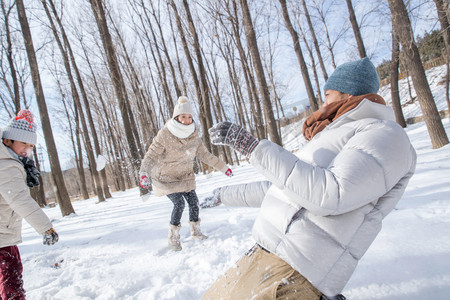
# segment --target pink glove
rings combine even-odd
[[[147,174],[146,173],[142,173],[140,179],[140,185],[142,188],[147,189],[151,186],[151,181]]]
[[[232,170],[229,168],[228,169],[225,173],[226,176],[231,177],[233,176]]]

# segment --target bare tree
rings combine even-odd
[[[311,19],[305,0],[302,0],[302,4],[303,6],[304,12],[308,25],[316,52],[325,82],[326,81],[328,80],[328,76],[320,49],[319,45]]]
[[[75,59],[75,56],[72,49],[71,43],[70,43],[60,18],[56,10],[53,0],[49,0],[50,5],[54,16],[58,24],[64,43],[68,55],[77,79],[78,86],[80,90],[88,120],[89,126],[91,130],[91,135],[93,139],[95,152],[97,155],[101,155],[101,152],[95,125],[93,119],[90,106],[90,102],[86,93],[82,77]],[[101,179],[100,183],[105,197],[110,198],[112,197],[107,182],[106,173],[104,169],[99,171]],[[94,177],[97,172],[95,157],[93,161],[94,163],[93,167],[94,169]],[[100,197],[99,200],[100,203]]]
[[[270,97],[262,63],[257,43],[255,31],[254,30],[250,12],[248,5],[247,0],[240,0],[241,7],[243,15],[243,19],[244,27],[246,35],[247,45],[252,56],[253,61],[258,82],[259,88],[263,103],[264,113],[266,120],[269,135],[271,140],[275,143],[281,146],[282,142],[281,138],[279,134],[273,112],[272,104],[270,100]]]
[[[328,26],[327,20],[327,16],[334,5],[335,0],[330,2],[324,3],[327,1],[321,0],[312,0],[314,8],[320,20],[323,25],[324,31],[326,38],[326,47],[330,53],[330,57],[332,65],[335,70],[336,66],[336,63],[334,49],[337,43],[340,39],[344,37],[347,31],[347,26],[341,26],[340,30],[336,35],[334,39],[332,39]]]
[[[314,111],[318,110],[319,106],[316,99],[308,71],[306,63],[304,59],[298,35],[293,26],[290,19],[286,3],[286,0],[279,0],[282,8],[283,17],[287,28],[292,38],[294,46],[295,54],[296,52],[298,62],[299,62],[302,75],[305,86],[308,96],[311,109]]]
[[[316,66],[315,59],[313,52],[306,39],[306,36],[302,29],[300,25],[299,24],[300,33],[303,40],[311,61],[310,70],[311,68],[313,73],[315,84],[316,82],[316,96],[317,94],[316,100],[318,104],[318,106],[321,106],[323,102],[321,94],[320,85],[320,83]]]
[[[449,141],[441,120],[428,83],[423,65],[420,58],[418,49],[413,37],[413,34],[410,20],[404,2],[401,0],[388,0],[389,6],[392,16],[392,21],[394,25],[395,31],[399,35],[399,39],[402,46],[402,50],[405,54],[405,58],[410,70],[412,79],[419,101],[427,128],[432,142],[433,148],[439,148],[449,143]]]
[[[392,54],[390,70],[391,95],[392,104],[395,114],[397,123],[404,128],[406,127],[406,124],[402,109],[399,92],[399,67],[400,53],[398,37],[395,32],[393,27],[392,32]]]
[[[240,61],[243,72],[243,76],[246,83],[248,99],[250,104],[250,110],[254,126],[250,126],[250,130],[257,135],[258,139],[264,139],[266,136],[263,123],[264,119],[259,99],[255,80],[251,71],[250,62],[243,45],[240,32],[241,28],[239,20],[239,15],[237,9],[237,5],[235,0],[231,1],[232,8],[227,5],[225,9],[228,15],[228,19],[231,23],[232,33],[232,37],[238,51]],[[241,90],[237,89],[238,94],[240,95],[239,99],[243,99]],[[233,62],[233,74],[237,75],[236,68]],[[227,29],[227,27],[221,19],[223,27]],[[245,103],[242,104],[244,110],[246,110]],[[252,129],[256,127],[256,131]],[[250,123],[250,121],[246,123]]]
[[[172,76],[172,79],[176,93],[177,97],[183,95],[183,92],[182,92],[177,79],[175,69],[173,65],[172,60],[170,56],[166,41],[165,42],[164,34],[162,28],[160,16],[157,13],[154,6],[152,1],[150,1],[151,11],[151,13],[155,21],[156,26],[158,29],[159,34],[162,47],[162,50],[164,54]]]
[[[209,134],[207,134],[207,129],[213,126],[212,116],[211,112],[210,95],[209,86],[207,80],[207,76],[201,52],[200,42],[191,13],[189,5],[187,0],[182,0],[183,4],[186,14],[189,26],[190,31],[193,41],[194,52],[196,56],[200,81],[201,94],[201,98],[198,99],[200,111],[202,115],[202,119],[204,118],[206,122],[204,122],[206,126],[202,129],[204,130],[203,139],[208,147],[209,150],[216,155],[218,154],[217,147],[213,147],[210,140]]]
[[[96,161],[93,150],[87,125],[85,116],[83,111],[79,94],[72,73],[72,68],[69,61],[69,55],[66,50],[70,48],[67,44],[63,45],[63,43],[60,38],[47,4],[46,0],[41,0],[50,23],[51,28],[61,53],[66,71],[66,74],[70,83],[71,90],[73,98],[81,120],[82,128],[83,126],[84,141],[92,174],[95,182],[95,186],[97,191],[98,201],[101,202],[105,201],[105,200],[99,175],[96,168]],[[51,6],[54,8],[53,2],[49,0]],[[88,106],[85,110],[88,111]],[[67,41],[64,39],[65,43]]]
[[[131,125],[128,107],[126,102],[128,102],[125,84],[120,69],[110,33],[107,25],[105,12],[104,11],[102,0],[90,0],[91,6],[96,20],[103,46],[105,51],[112,80],[119,103],[119,107],[121,111],[123,123],[132,159],[133,168],[136,172],[139,169],[141,160],[137,146],[140,143],[136,141]]]
[[[55,183],[57,198],[59,202],[61,211],[63,216],[69,215],[75,212],[71,203],[65,184],[53,135],[41,81],[38,65],[31,34],[23,2],[23,0],[16,0],[16,5],[20,24],[31,71],[36,97],[41,119],[45,140],[49,156],[53,179]]]
[[[449,85],[450,79],[450,70],[449,66],[450,62],[450,22],[448,13],[450,12],[449,8],[449,4],[448,0],[434,0],[436,7],[439,20],[446,48],[446,52],[444,55],[446,59],[447,70],[446,77],[446,84],[445,82],[446,90],[446,100],[449,112],[450,113]]]
[[[355,37],[357,44],[359,54],[361,58],[363,58],[367,56],[365,48],[358,23],[355,14],[351,0],[346,0],[347,5],[349,13],[349,16],[352,27]]]
[[[4,23],[6,42],[6,53],[7,59],[9,66],[13,85],[13,89],[11,97],[13,100],[14,105],[16,114],[20,111],[20,102],[19,85],[13,57],[13,50],[11,36],[9,21],[9,18],[13,5],[7,8],[6,8],[4,0],[1,0],[1,7],[4,19]]]
[[[203,131],[203,140],[209,151],[218,153],[213,148],[208,135],[207,131],[212,125],[212,119],[209,106],[208,87],[205,79],[202,78],[205,73],[201,57],[198,63],[199,63],[200,81],[189,49],[188,43],[182,24],[180,15],[177,7],[174,1],[170,0],[170,3],[175,16],[177,26],[180,36],[185,54],[194,84],[197,97],[199,104],[200,114],[205,113],[208,108],[210,116],[208,121],[208,116],[205,115],[206,118],[201,117],[200,120]],[[194,48],[197,55],[201,55],[197,37],[194,42]],[[191,34],[194,34],[195,28],[191,17],[188,17]],[[188,9],[185,5],[185,10],[189,10]]]

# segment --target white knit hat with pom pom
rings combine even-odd
[[[178,102],[175,106],[173,114],[173,118],[175,118],[180,115],[183,114],[191,114],[189,115],[193,116],[193,110],[192,105],[186,96],[181,96],[178,98]]]
[[[37,140],[36,128],[36,124],[34,122],[34,118],[32,114],[29,110],[24,109],[20,110],[16,117],[13,117],[4,129],[3,127],[2,138],[31,144],[35,145]]]

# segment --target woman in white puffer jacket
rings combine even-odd
[[[250,157],[250,163],[270,181],[224,187],[220,191],[220,200],[227,205],[242,205],[262,207],[253,227],[253,236],[257,242],[256,246],[206,292],[202,299],[275,299],[289,296],[294,299],[321,299],[333,298],[341,292],[350,278],[358,262],[380,231],[383,218],[395,207],[415,169],[416,154],[404,130],[396,123],[392,109],[386,106],[384,100],[374,93],[378,92],[379,82],[375,68],[368,58],[341,65],[331,76],[325,86],[326,101],[322,109],[314,113],[305,121],[303,133],[310,142],[295,155],[268,140],[258,141],[247,132],[235,124],[227,123],[218,124],[210,130],[213,143],[231,146],[242,154]]]

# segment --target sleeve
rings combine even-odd
[[[164,140],[163,135],[163,130],[160,130],[157,135],[153,140],[147,151],[141,164],[140,173],[144,173],[144,172],[149,174],[151,173],[151,169],[154,167],[156,158],[157,158],[164,154],[165,150]]]
[[[220,171],[224,173],[228,170],[228,166],[218,157],[215,156],[209,152],[200,139],[201,138],[197,138],[200,140],[199,146],[197,150],[196,156],[203,162],[210,166],[214,167],[215,169]]]
[[[351,138],[326,169],[322,167],[304,162],[288,151],[277,145],[266,140],[261,141],[252,154],[250,161],[254,166],[274,184],[285,192],[294,205],[303,207],[317,215],[336,215],[348,212],[377,200],[393,188],[410,170],[413,158],[411,153],[409,140],[405,134],[396,134],[384,128],[379,130],[358,134]]]
[[[46,231],[52,228],[52,224],[47,216],[32,197],[30,195],[29,189],[25,182],[24,176],[23,172],[19,169],[21,167],[18,163],[16,168],[15,166],[8,167],[7,172],[0,172],[0,193],[12,210],[24,219],[40,234],[42,234]]]
[[[271,185],[271,181],[260,181],[258,182],[253,182],[245,184],[232,185],[226,186],[220,188],[220,199],[223,204],[228,206],[251,207],[260,207],[263,200],[267,191]]]

